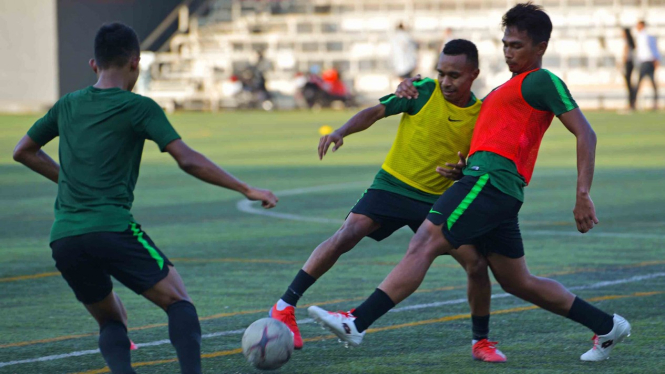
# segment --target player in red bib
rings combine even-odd
[[[406,255],[369,298],[350,313],[331,313],[317,307],[310,307],[309,314],[349,344],[358,345],[370,325],[417,289],[435,258],[467,244],[474,244],[485,255],[495,277],[505,291],[549,311],[568,318],[585,326],[594,332],[594,347],[580,357],[584,361],[599,361],[608,358],[614,346],[630,335],[631,325],[621,316],[607,314],[576,296],[556,281],[532,275],[527,268],[517,216],[523,201],[523,189],[531,179],[541,141],[555,114],[577,140],[578,181],[574,216],[579,232],[586,233],[598,223],[593,202],[589,195],[593,177],[596,141],[595,133],[560,79],[541,67],[552,29],[551,21],[540,6],[528,3],[516,5],[503,16],[505,60],[514,77],[490,93],[484,100],[474,132],[468,162],[463,171],[463,177],[440,197],[411,241]]]

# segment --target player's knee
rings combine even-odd
[[[163,286],[156,289],[151,290],[148,294],[144,294],[146,297],[161,308],[165,310],[171,305],[178,302],[183,301],[192,302],[186,291],[183,287],[179,287],[174,285],[169,285],[166,287]]]
[[[414,236],[410,242],[409,247],[407,251],[407,256],[425,257],[435,257],[439,255],[438,250],[436,243],[432,240],[431,235],[426,231],[419,231]]]
[[[359,230],[352,226],[344,225],[335,234],[332,239],[333,243],[333,247],[335,251],[338,251],[343,253],[348,251],[354,247],[364,236]]]
[[[489,282],[489,276],[487,268],[487,263],[484,258],[479,256],[476,260],[469,263],[465,264],[465,269],[467,273],[469,280],[479,282]]]
[[[513,277],[506,279],[498,279],[499,284],[505,292],[519,297],[525,293],[529,289],[530,285],[529,279],[525,279],[521,277]]]
[[[183,294],[176,292],[164,295],[159,304],[162,309],[167,310],[172,305],[183,301],[192,304],[192,301],[187,294]]]

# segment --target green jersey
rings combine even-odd
[[[553,112],[557,116],[570,111],[578,107],[564,82],[554,74],[545,69],[541,69],[527,75],[521,85],[522,95],[527,103],[537,110]],[[524,198],[523,190],[526,185],[524,178],[517,172],[517,168],[514,162],[493,152],[476,152],[467,160],[467,167],[463,170],[464,175],[479,176],[490,173],[490,181],[499,190],[523,202]]]
[[[51,232],[50,242],[66,237],[101,231],[119,232],[126,230],[133,218],[130,212],[134,198],[133,192],[136,185],[145,139],[154,140],[162,152],[171,141],[181,138],[167,119],[162,109],[151,99],[118,88],[100,89],[91,86],[64,96],[40,119],[28,130],[28,136],[42,147],[56,136],[60,136],[59,153],[60,169],[58,181],[58,193],[55,204],[55,220]]]

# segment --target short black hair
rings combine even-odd
[[[94,43],[94,55],[97,66],[102,69],[125,66],[129,61],[131,57],[140,55],[140,48],[138,36],[132,28],[124,24],[115,22],[116,23],[105,24],[99,29],[96,35]]]
[[[478,51],[476,45],[472,42],[468,40],[460,39],[454,39],[445,44],[442,53],[446,55],[456,56],[459,55],[465,55],[468,62],[472,64],[475,70],[477,69],[479,64]]]
[[[518,4],[506,12],[502,18],[502,24],[503,28],[515,27],[520,31],[526,31],[527,35],[531,38],[534,45],[543,42],[548,42],[550,38],[553,26],[550,19],[541,6],[528,2]]]

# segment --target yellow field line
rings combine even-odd
[[[61,341],[98,335],[98,333],[91,333],[71,335],[36,340],[11,343],[0,345],[0,349],[5,348],[17,347]],[[199,318],[203,321],[249,314],[266,313],[266,309],[257,309],[242,311],[216,314]],[[338,299],[307,304],[300,307],[304,308],[314,305],[326,305],[338,303],[364,300],[365,296],[359,297],[343,299]],[[466,288],[466,285],[444,287],[428,289],[418,289],[414,293],[424,293],[446,291]],[[602,271],[603,268],[594,269],[584,268],[577,271],[572,270],[539,275],[543,277],[558,275],[572,274],[584,272]],[[665,264],[665,261],[648,261],[624,266],[618,268],[628,268],[648,266],[652,265]],[[165,327],[168,323],[160,323],[128,328],[128,331],[137,331],[160,327]],[[496,286],[496,281],[491,284]]]
[[[279,264],[286,264],[290,265],[295,264],[302,264],[304,261],[286,261],[282,260],[260,259],[223,258],[215,258],[211,259],[201,258],[172,258],[171,260],[175,262],[186,263],[207,263],[211,262],[224,263],[256,263]],[[12,282],[42,278],[48,277],[59,276],[60,272],[54,271],[56,272],[50,272],[1,278],[0,279],[0,283],[5,282]],[[393,266],[397,265],[397,262],[390,262],[378,261],[374,262],[370,261],[366,262],[348,261],[355,265],[386,266]],[[460,265],[444,264],[433,264],[432,267],[447,268],[458,268]]]
[[[400,329],[405,328],[432,324],[470,318],[470,314],[468,313],[418,321],[376,328],[371,328],[367,330],[367,334]],[[638,292],[627,295],[613,295],[603,296],[586,299],[588,302],[637,297],[646,297],[665,293],[665,291],[654,291],[652,292]],[[210,358],[238,354],[242,353],[242,348],[219,351],[201,355],[202,358]],[[530,306],[518,307],[494,311],[491,314],[506,314],[539,309],[536,305]],[[141,362],[133,364],[132,367],[150,366],[168,363],[177,362],[177,359],[169,359],[167,360],[161,360]],[[321,341],[336,338],[335,334],[304,339],[305,342]],[[105,368],[76,373],[77,374],[94,374],[109,373],[110,369],[106,366]]]
[[[14,276],[15,277],[0,278],[0,282],[12,282],[24,280],[35,279],[47,277],[57,276],[61,273],[56,271],[57,272],[49,272],[30,275]]]

